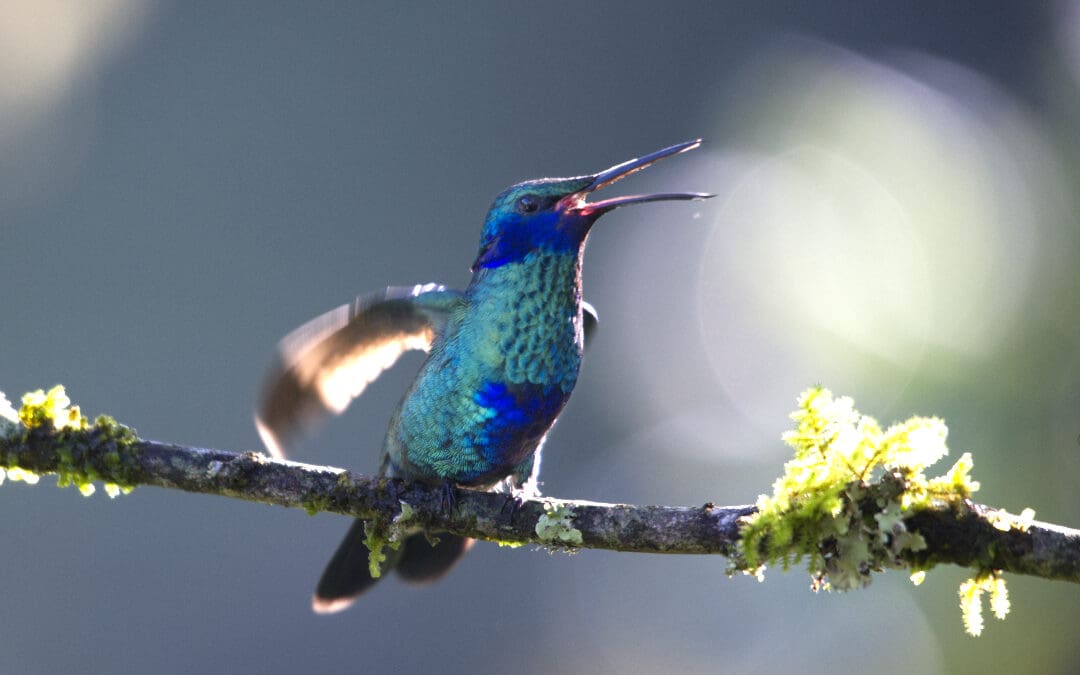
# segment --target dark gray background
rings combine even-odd
[[[1080,525],[1078,298],[1076,204],[1080,10],[1059,3],[445,3],[138,3],[12,5],[0,15],[0,388],[11,396],[61,382],[89,414],[108,412],[153,439],[238,450],[259,447],[250,418],[257,385],[279,336],[315,314],[386,284],[466,283],[484,212],[494,194],[518,179],[594,171],[674,142],[704,135],[704,149],[665,163],[608,192],[667,189],[716,191],[707,205],[657,204],[621,211],[601,221],[586,257],[586,294],[600,311],[601,327],[573,401],[545,448],[544,490],[555,496],[644,503],[747,503],[769,488],[788,453],[778,439],[800,389],[821,381],[886,423],[916,413],[942,415],[950,425],[951,458],[973,450],[981,500],[1065,524]],[[574,556],[480,544],[444,583],[417,591],[389,579],[343,616],[310,614],[309,590],[347,523],[341,518],[148,488],[115,500],[54,489],[48,479],[35,487],[6,483],[0,490],[4,584],[0,612],[4,672],[723,672],[1067,672],[1076,668],[1080,594],[1074,586],[1010,577],[1014,614],[975,640],[962,634],[956,592],[963,570],[937,569],[919,589],[892,572],[861,593],[813,595],[804,573],[770,571],[765,583],[725,577],[721,558],[648,556],[586,551]],[[297,453],[304,460],[371,471],[389,413],[420,360],[414,356],[374,385],[351,412]]]

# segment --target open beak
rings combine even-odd
[[[643,169],[662,159],[697,148],[702,143],[701,138],[668,147],[639,158],[632,159],[595,174],[591,183],[578,194],[579,203],[572,208],[584,216],[599,216],[622,205],[667,200],[697,200],[711,198],[712,194],[695,192],[659,193],[618,197],[594,202],[585,202],[584,198],[587,194],[611,184]]]

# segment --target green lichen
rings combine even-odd
[[[544,514],[538,519],[535,529],[537,535],[544,543],[573,546],[580,546],[583,542],[581,531],[573,527],[573,510],[565,505],[557,505],[550,503],[544,503]]]
[[[815,589],[849,590],[869,585],[872,572],[893,568],[910,568],[916,585],[924,579],[926,570],[914,568],[904,560],[927,546],[922,536],[907,529],[906,519],[920,509],[961,505],[980,487],[971,477],[971,455],[965,452],[943,476],[928,479],[924,470],[947,454],[947,428],[942,419],[916,416],[883,430],[873,418],[858,413],[849,397],[834,398],[824,387],[804,391],[792,416],[797,428],[784,434],[783,440],[794,449],[794,458],[785,464],[785,473],[774,483],[772,495],[758,497],[756,514],[744,520],[741,541],[741,557],[734,568],[760,575],[765,564],[780,565],[785,569],[805,560]],[[982,592],[966,590],[965,626],[981,626],[981,618],[968,612]],[[992,571],[994,588],[991,597],[1006,597],[1000,574]],[[966,584],[987,590],[984,572]],[[1016,522],[1030,522],[1032,514],[1024,513]],[[1003,615],[1008,605],[997,604]]]
[[[387,566],[388,556],[386,549],[398,550],[403,539],[402,532],[392,521],[388,524],[385,520],[379,519],[365,520],[365,538],[364,542],[369,551],[369,574],[374,578],[379,578]]]
[[[405,501],[399,499],[399,514],[393,518],[392,526],[398,530],[396,538],[401,539],[402,531],[406,529],[413,522],[416,517],[415,510]]]
[[[988,516],[991,523],[997,530],[1004,531],[1017,530],[1023,532],[1027,532],[1034,520],[1035,512],[1032,508],[1024,508],[1020,514],[1012,514],[1004,510],[999,510]]]
[[[379,578],[387,566],[389,556],[386,551],[387,547],[396,551],[407,537],[418,530],[415,510],[406,502],[399,500],[400,512],[389,521],[383,518],[375,518],[366,520],[364,524],[365,534],[364,542],[369,551],[369,574],[374,578]],[[436,538],[430,537],[433,544],[438,542]]]
[[[388,559],[383,549],[390,543],[386,534],[385,529],[380,527],[377,521],[365,521],[365,538],[364,542],[369,551],[369,573],[372,578],[379,578],[382,573],[383,563]]]
[[[1010,606],[1006,585],[1000,571],[984,571],[984,572],[963,582],[959,589],[960,604],[965,631],[973,636],[981,635],[984,625],[982,610],[982,595],[988,592],[991,611],[1000,620],[1004,620],[1009,612]]]
[[[39,482],[40,476],[34,473],[18,467],[11,467],[4,469],[0,469],[0,484],[5,478],[14,482],[24,482],[29,485],[34,485]]]
[[[58,460],[47,472],[56,474],[58,487],[74,486],[86,497],[95,492],[94,481],[102,480],[106,494],[111,497],[130,492],[137,481],[133,462],[128,461],[137,451],[138,437],[134,431],[108,416],[100,416],[90,423],[77,406],[72,406],[63,386],[58,385],[46,392],[39,390],[25,394],[20,409],[14,412],[6,398],[0,393],[0,417],[3,421],[0,437],[4,451],[0,458],[5,466],[1,471],[10,479],[36,483],[39,476],[19,464],[19,449],[41,441],[43,435],[51,436],[48,442],[55,447]]]
[[[22,405],[18,412],[18,418],[27,429],[32,429],[49,426],[58,431],[66,429],[83,430],[87,428],[87,419],[82,415],[78,406],[71,406],[71,402],[62,385],[56,385],[46,393],[41,389],[24,394],[22,398]]]
[[[329,496],[321,495],[300,502],[301,506],[310,517],[327,510],[332,505],[333,501]]]

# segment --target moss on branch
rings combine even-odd
[[[730,558],[729,572],[759,573],[764,563],[788,565],[805,559],[818,587],[854,588],[868,584],[871,571],[906,567],[917,581],[931,567],[948,562],[975,570],[959,591],[966,626],[973,634],[982,629],[981,596],[989,594],[991,610],[1000,618],[1008,609],[1003,571],[1080,583],[1080,531],[1033,521],[1029,512],[1018,516],[970,502],[977,485],[970,477],[971,457],[965,454],[940,478],[926,478],[923,469],[945,453],[945,424],[931,418],[916,418],[883,430],[873,420],[855,412],[849,399],[834,399],[824,390],[812,390],[801,398],[794,431],[784,437],[797,451],[770,497],[762,497],[756,506],[639,506],[546,498],[526,499],[508,510],[506,495],[458,488],[449,512],[443,486],[361,475],[335,468],[275,460],[259,453],[203,449],[139,439],[134,431],[105,416],[89,423],[59,389],[28,394],[17,412],[0,396],[0,478],[36,482],[39,475],[56,474],[59,486],[74,485],[89,496],[94,481],[103,481],[110,496],[144,485],[219,495],[316,512],[325,511],[387,524],[383,538],[392,543],[395,523],[514,545],[534,544],[546,547],[677,554],[720,554]]]

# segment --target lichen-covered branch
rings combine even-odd
[[[368,520],[369,563],[377,571],[385,546],[396,546],[403,536],[421,529],[495,541],[512,546],[531,543],[554,548],[595,548],[632,552],[726,555],[729,570],[760,574],[765,564],[783,566],[805,561],[815,588],[853,589],[869,585],[873,572],[906,568],[917,584],[933,566],[949,562],[975,571],[958,589],[965,627],[972,636],[983,631],[982,596],[988,595],[991,612],[1003,620],[1010,609],[1004,571],[1080,583],[1080,531],[1034,521],[1030,508],[1018,515],[973,503],[970,497],[978,488],[970,453],[964,453],[942,476],[928,477],[924,471],[948,453],[944,421],[916,416],[886,428],[855,410],[852,400],[817,387],[804,392],[792,417],[797,426],[783,436],[795,452],[769,495],[761,495],[754,506],[718,507],[710,503],[694,507],[638,506],[552,499],[519,499],[514,496],[355,474],[339,469],[275,460],[255,452],[233,453],[142,440],[130,429],[105,416],[89,422],[59,386],[25,395],[18,413],[0,394],[0,478],[36,482],[41,474],[56,474],[58,486],[75,485],[85,496],[94,493],[94,481],[102,481],[110,497],[144,484],[306,509],[310,513],[326,511]]]
[[[361,518],[393,521],[407,508],[411,522],[418,526],[512,544],[540,544],[657,553],[733,554],[738,537],[737,519],[754,511],[752,507],[719,508],[710,504],[697,507],[644,507],[549,499],[514,501],[507,495],[456,488],[453,508],[447,511],[444,487],[351,473],[342,469],[276,460],[255,452],[237,453],[140,440],[120,447],[96,447],[98,432],[93,429],[75,434],[35,428],[18,444],[0,439],[0,466],[7,470],[18,469],[35,474],[58,474],[77,485],[89,478],[124,486],[156,486],[304,509],[312,513],[323,511]],[[560,517],[566,520],[568,528],[581,533],[569,540],[554,526]]]
[[[453,509],[446,510],[444,487],[361,475],[340,469],[276,460],[254,452],[237,453],[140,440],[117,444],[113,435],[95,426],[75,433],[37,427],[19,438],[0,439],[0,466],[7,470],[18,469],[35,474],[58,474],[76,484],[89,478],[123,486],[149,485],[350,516],[393,521],[407,508],[411,522],[419,526],[503,543],[592,548],[634,552],[738,555],[739,519],[756,511],[753,506],[640,506],[542,498],[509,504],[507,495],[457,489]],[[1025,530],[995,528],[994,509],[973,504],[968,508],[928,509],[908,517],[908,527],[926,537],[927,549],[910,554],[910,562],[920,566],[940,563],[999,570],[1080,583],[1080,531],[1035,521]]]
[[[919,532],[926,539],[926,549],[911,555],[911,561],[920,566],[931,566],[937,563],[948,563],[975,569],[998,570],[1050,579],[1080,583],[1080,530],[1038,521],[1034,521],[1024,529],[1012,528],[1001,529],[1000,520],[1002,511],[989,506],[970,503],[963,507],[915,512],[907,521],[909,529]]]

